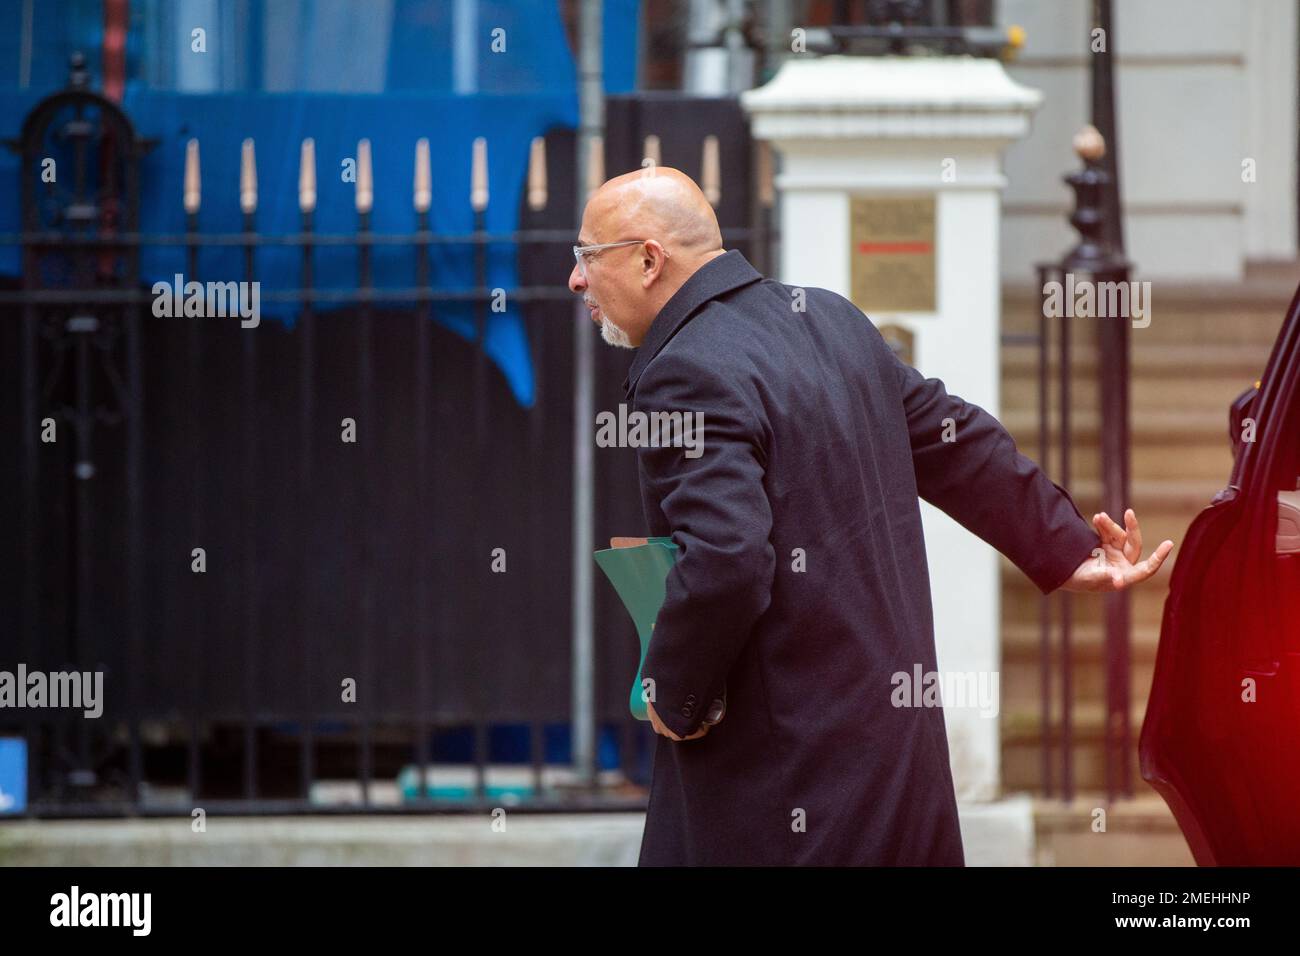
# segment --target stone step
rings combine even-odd
[[[1267,356],[1284,323],[1284,312],[1275,313],[1245,313],[1222,317],[1187,315],[1153,323],[1147,328],[1130,328],[1128,338],[1130,353],[1135,356],[1154,355],[1165,348],[1185,348],[1192,343],[1211,349],[1234,349],[1253,350]],[[1004,313],[999,330],[1000,340],[1007,346],[1036,354],[1040,326],[1035,316]],[[1098,351],[1101,326],[1096,320],[1076,320],[1070,331],[1070,345],[1073,359]],[[1058,320],[1052,320],[1047,331],[1050,357],[1054,361],[1058,354],[1061,333]]]
[[[1001,708],[1005,710],[1037,709],[1041,698],[1040,641],[1037,625],[1016,624],[1002,629],[1002,657],[1000,682]],[[1105,700],[1107,675],[1107,652],[1104,642],[1104,630],[1098,625],[1074,628],[1071,635],[1072,695],[1076,701],[1095,703]],[[1129,682],[1131,703],[1144,705],[1153,679],[1159,634],[1157,627],[1145,626],[1131,630],[1129,645]],[[1051,632],[1051,698],[1059,705],[1061,693],[1060,629]]]
[[[1223,370],[1186,364],[1178,375],[1151,374],[1143,370],[1136,371],[1130,380],[1130,420],[1135,420],[1151,410],[1187,411],[1218,416],[1218,434],[1227,428],[1229,406],[1244,389],[1253,386],[1263,372],[1262,365]],[[1012,411],[1032,413],[1036,428],[1038,405],[1038,384],[1036,373],[1007,370],[1001,381],[1000,403],[1003,414]],[[1095,376],[1075,374],[1071,383],[1071,416],[1100,408],[1101,383]],[[1059,405],[1054,373],[1048,384],[1049,422],[1057,416]]]
[[[1027,621],[1005,622],[1001,631],[1004,660],[1016,660],[1023,657],[1032,657],[1036,659],[1039,649],[1039,633],[1036,620],[1032,622]],[[1095,659],[1103,652],[1105,645],[1105,630],[1098,619],[1080,626],[1077,616],[1072,631],[1071,644],[1075,659]],[[1159,640],[1159,627],[1152,624],[1131,627],[1129,638],[1130,654],[1135,659],[1154,660]]]
[[[1228,426],[1228,404],[1221,409],[1144,408],[1137,414],[1130,412],[1130,438],[1134,445],[1144,440],[1192,442],[1229,449]],[[1027,448],[1036,446],[1040,418],[1036,409],[1005,407],[999,419],[1020,445],[1023,440]],[[1096,443],[1101,436],[1101,412],[1093,408],[1072,408],[1070,426],[1072,449],[1086,443]],[[1059,418],[1053,413],[1047,420],[1049,443],[1056,449],[1059,432]]]
[[[1233,465],[1225,418],[1224,427],[1212,435],[1203,430],[1188,433],[1171,430],[1165,434],[1137,433],[1130,442],[1129,462],[1130,476],[1141,476],[1142,480],[1170,481],[1193,480],[1203,483],[1226,483]],[[1094,477],[1100,474],[1102,463],[1101,449],[1094,436],[1089,440],[1080,440],[1077,436],[1071,447],[1071,475],[1075,477]],[[1011,430],[1019,451],[1041,465],[1038,436],[1026,430],[1019,431]],[[1058,473],[1059,455],[1048,452],[1047,471],[1053,476]]]
[[[1014,664],[1004,663],[1000,674],[1000,707],[1004,709],[1037,709],[1040,705],[1040,676],[1036,660],[1032,663]],[[1075,704],[1101,704],[1106,698],[1106,667],[1104,661],[1087,662],[1076,659],[1072,672],[1072,698]],[[1154,675],[1154,661],[1130,657],[1129,674],[1130,704],[1145,707]],[[1059,710],[1062,694],[1061,672],[1058,665],[1051,674],[1052,684],[1051,701],[1054,710]]]
[[[1009,569],[1003,576],[1001,622],[1004,633],[1014,628],[1022,627],[1036,630],[1040,616],[1041,594],[1033,583],[1009,562],[1003,562]],[[1165,601],[1168,595],[1171,566],[1176,557],[1170,557],[1153,578],[1131,592],[1130,605],[1131,625],[1135,632],[1158,631],[1162,620]],[[1073,631],[1076,635],[1088,628],[1101,629],[1105,618],[1105,602],[1101,594],[1071,594],[1070,606]],[[1059,629],[1059,596],[1049,596],[1053,626]],[[1156,536],[1147,547],[1148,552],[1160,538]]]
[[[1189,344],[1185,338],[1175,343],[1160,343],[1132,342],[1130,348],[1131,371],[1136,375],[1165,379],[1175,379],[1185,376],[1191,368],[1221,378],[1251,375],[1251,381],[1264,369],[1274,341],[1270,338],[1257,342],[1243,343]],[[1009,344],[1002,347],[1003,378],[1024,378],[1036,382],[1038,370],[1038,349],[1033,345]],[[1073,379],[1080,382],[1097,380],[1100,363],[1100,351],[1094,343],[1081,341],[1076,348],[1072,339],[1071,371]],[[1048,369],[1054,376],[1059,367],[1059,353],[1049,349]]]
[[[1029,743],[1036,744],[1040,740],[1041,721],[1037,706],[1031,707],[1003,708],[1000,715],[1001,725],[1001,738],[1004,747]],[[1105,707],[1102,701],[1076,701],[1071,708],[1073,738],[1076,744],[1102,744]],[[1140,728],[1145,712],[1145,703],[1133,703],[1130,707],[1131,728]],[[1051,716],[1049,726],[1052,737],[1056,740],[1060,730],[1059,699]]]
[[[1037,707],[1004,709],[1000,715],[1001,773],[1004,791],[1042,792],[1042,739],[1040,717]],[[1076,788],[1101,790],[1105,787],[1105,743],[1103,731],[1105,707],[1101,701],[1075,701],[1071,709],[1071,726],[1074,780]],[[1138,763],[1137,745],[1145,712],[1145,703],[1130,705],[1129,772],[1135,782],[1141,781]],[[1052,771],[1059,787],[1060,771],[1060,700],[1056,699],[1051,717],[1049,738],[1052,742]]]
[[[1179,523],[1179,527],[1167,529],[1183,531],[1199,511],[1208,506],[1216,493],[1227,485],[1231,472],[1225,472],[1221,480],[1205,478],[1173,479],[1148,479],[1139,475],[1132,475],[1130,482],[1131,507],[1137,512],[1140,519],[1144,516],[1185,516],[1187,520]],[[1094,507],[1099,503],[1102,490],[1101,480],[1090,477],[1073,477],[1066,487],[1085,518],[1090,518]],[[1144,540],[1148,539],[1151,533],[1143,523]]]
[[[1164,800],[1141,779],[1134,777],[1134,798],[1110,802],[1104,792],[1078,793],[1070,802],[1037,796],[1033,801],[1035,836],[1035,866],[1195,866],[1195,861],[1176,821]],[[1098,832],[1097,823],[1101,819],[1105,831]],[[1104,809],[1104,818],[1096,812]]]
[[[1200,300],[1190,297],[1183,301],[1153,295],[1153,308],[1147,315],[1151,321],[1143,327],[1130,326],[1129,338],[1133,348],[1169,343],[1192,342],[1217,345],[1271,345],[1282,325],[1296,284],[1292,283],[1285,295],[1270,296],[1253,303],[1227,300],[1208,287]],[[1014,295],[1004,295],[1001,314],[1001,329],[1004,334],[1038,334],[1040,326],[1041,302]],[[1115,320],[1107,318],[1074,317],[1068,320],[1072,343],[1094,344],[1101,323]],[[1060,335],[1061,318],[1049,318],[1049,336],[1054,339]]]
[[[1300,263],[1286,263],[1234,285],[1152,284],[1152,324],[1130,331],[1130,502],[1142,520],[1147,553],[1165,537],[1175,540],[1175,552],[1155,578],[1133,593],[1129,655],[1130,723],[1129,772],[1142,799],[1113,807],[1106,835],[1092,832],[1092,807],[1104,805],[1104,797],[1081,798],[1068,807],[1054,801],[1035,801],[1039,863],[1115,866],[1118,851],[1136,860],[1190,865],[1190,852],[1164,802],[1141,780],[1137,764],[1137,743],[1153,673],[1169,579],[1188,525],[1230,478],[1232,463],[1227,417],[1230,403],[1262,375],[1300,274]],[[1043,729],[1040,725],[1039,591],[1008,561],[1002,558],[1002,708],[1000,716],[1003,786],[1008,791],[1040,792]],[[1104,789],[1105,602],[1097,595],[1072,595],[1072,761],[1076,789]],[[1071,479],[1061,481],[1087,519],[1100,507],[1100,353],[1096,341],[1099,318],[1071,321]],[[1038,348],[1031,344],[1003,344],[1000,417],[1022,452],[1038,461]],[[1002,335],[1038,334],[1040,304],[1035,292],[1004,290]],[[1043,464],[1058,481],[1059,437],[1056,417],[1059,321],[1049,329],[1049,461]],[[1058,660],[1051,675],[1053,712],[1047,735],[1059,740],[1060,677]],[[1053,601],[1053,651],[1059,653],[1060,635]],[[1059,776],[1059,752],[1053,754],[1053,772]]]

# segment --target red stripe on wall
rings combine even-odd
[[[858,253],[863,254],[887,254],[891,253],[918,254],[930,253],[933,247],[931,242],[918,241],[916,242],[862,242],[858,244]]]

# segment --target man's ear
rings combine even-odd
[[[655,280],[661,275],[667,260],[666,252],[657,240],[652,240],[644,245],[642,281],[643,288],[648,289]]]

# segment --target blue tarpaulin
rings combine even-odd
[[[214,0],[176,0],[133,5],[124,109],[140,134],[160,141],[143,162],[142,233],[183,233],[182,182],[186,141],[199,139],[202,169],[201,233],[238,232],[243,228],[238,199],[240,142],[251,137],[256,145],[259,203],[256,228],[264,234],[293,233],[299,229],[297,186],[300,143],[315,139],[318,187],[315,229],[326,234],[355,232],[354,185],[341,175],[362,137],[371,141],[375,190],[371,227],[376,234],[413,231],[412,190],[415,141],[429,138],[434,192],[430,217],[434,233],[470,233],[474,224],[469,198],[472,141],[487,139],[490,193],[486,229],[495,234],[515,230],[531,140],[553,126],[573,127],[577,120],[576,72],[556,0],[382,0],[361,4],[340,0],[292,0],[234,5]],[[94,70],[103,12],[80,0],[49,0],[34,23],[36,59],[23,54],[16,4],[0,13],[0,136],[16,138],[28,109],[66,81],[66,54],[84,48]],[[518,281],[513,245],[489,249],[487,286],[506,289],[506,312],[490,313],[485,347],[524,406],[533,403],[533,381],[525,327],[508,294]],[[635,86],[637,0],[605,0],[604,41],[607,92],[626,92]],[[259,248],[254,266],[262,294],[299,285],[301,253],[288,246]],[[467,289],[474,285],[472,248],[434,245],[431,254],[434,287]],[[356,249],[348,246],[316,249],[315,285],[344,290],[357,284]],[[381,289],[416,284],[410,248],[374,246],[373,283]],[[19,232],[17,156],[0,154],[0,201],[0,232]],[[243,280],[242,250],[227,246],[200,252],[201,281]],[[185,269],[182,249],[146,248],[141,259],[145,281],[170,281]],[[433,316],[469,338],[474,330],[471,303],[434,305]],[[262,299],[261,315],[293,323],[292,306]],[[0,272],[18,273],[18,249],[0,245]],[[203,27],[202,52],[196,50],[195,25]],[[57,74],[48,67],[51,56],[61,59]],[[571,157],[549,156],[550,163],[568,163]]]

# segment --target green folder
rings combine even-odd
[[[640,644],[640,659],[629,699],[630,712],[636,719],[648,721],[649,717],[642,689],[642,672],[657,614],[665,599],[667,574],[675,561],[678,548],[669,537],[653,537],[645,539],[614,539],[623,541],[644,540],[643,544],[613,547],[595,552],[594,556],[598,565],[611,582],[633,620]]]

